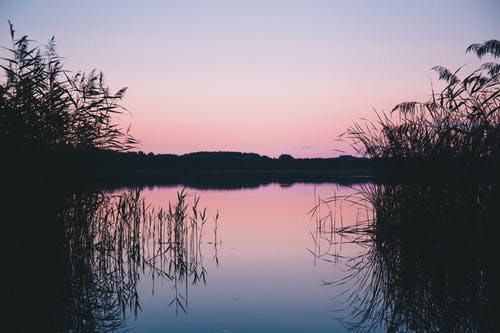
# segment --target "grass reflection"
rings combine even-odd
[[[496,254],[500,195],[497,184],[372,184],[361,187],[361,191],[353,197],[334,197],[320,202],[313,212],[316,217],[316,228],[322,238],[314,237],[317,258],[345,263],[350,268],[344,279],[328,282],[336,285],[349,286],[347,304],[347,314],[340,320],[351,329],[362,332],[380,329],[390,332],[493,332],[500,324],[496,311],[500,304],[499,281],[500,263]],[[353,224],[332,224],[335,214],[339,215],[338,207],[347,202],[355,202],[361,212]],[[362,250],[358,256],[344,258],[340,247],[349,243],[357,245]],[[317,250],[320,246],[330,250],[321,252]]]
[[[158,281],[165,281],[172,286],[172,299],[164,301],[175,309],[176,313],[188,311],[188,288],[190,284],[206,283],[207,273],[203,260],[202,247],[204,229],[209,221],[207,210],[201,207],[199,197],[189,195],[185,190],[179,192],[175,200],[164,207],[155,207],[148,204],[139,190],[130,190],[119,193],[82,193],[63,195],[61,191],[55,191],[54,195],[38,196],[12,197],[10,210],[17,214],[8,221],[8,247],[17,254],[6,263],[10,270],[7,276],[10,289],[7,294],[12,300],[10,310],[9,326],[26,329],[32,325],[41,331],[64,332],[107,332],[122,329],[130,316],[137,316],[142,309],[138,283],[149,276],[153,283],[152,290]],[[217,226],[218,212],[209,224]],[[26,322],[26,316],[32,316],[33,322]],[[211,242],[216,251],[219,242]]]

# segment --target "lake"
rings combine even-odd
[[[207,208],[208,221],[204,228],[201,250],[203,268],[206,272],[206,284],[202,281],[193,284],[193,275],[178,282],[181,304],[171,303],[176,297],[175,282],[152,274],[142,273],[137,288],[141,309],[135,317],[133,309],[127,312],[125,328],[140,332],[160,332],[166,329],[176,332],[304,332],[344,331],[341,325],[336,319],[339,315],[338,311],[346,308],[345,297],[338,297],[348,286],[334,287],[323,283],[338,280],[346,275],[347,266],[317,258],[312,254],[318,251],[313,237],[317,236],[316,219],[309,213],[320,196],[326,198],[335,195],[346,195],[352,193],[355,189],[334,184],[296,184],[289,186],[272,184],[256,188],[235,190],[213,190],[185,189],[188,203],[197,195],[200,199],[199,205]],[[157,187],[145,189],[140,193],[148,203],[156,207],[168,206],[168,202],[175,202],[182,187]],[[352,205],[345,205],[343,212],[347,224],[354,221],[358,208]],[[344,255],[352,255],[361,250],[358,246],[346,245],[342,248]],[[219,212],[217,241],[215,245],[213,229],[215,212]],[[320,251],[327,251],[329,244],[324,242],[325,248]]]
[[[343,185],[332,183],[272,184],[232,189],[188,188],[181,185],[114,189],[62,194],[56,198],[40,198],[33,203],[26,199],[18,209],[29,220],[35,216],[41,222],[56,221],[45,228],[33,226],[34,233],[9,246],[20,255],[8,263],[14,270],[31,272],[14,278],[11,283],[17,310],[29,313],[31,303],[38,308],[41,321],[47,320],[59,331],[206,332],[262,332],[435,331],[489,331],[498,324],[495,313],[498,305],[498,259],[492,254],[496,248],[492,236],[499,229],[493,222],[498,215],[498,189],[494,184],[460,187],[438,185],[367,184]],[[22,234],[24,230],[20,227],[10,234]]]

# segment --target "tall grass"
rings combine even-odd
[[[63,68],[62,60],[57,51],[55,39],[51,38],[45,49],[30,46],[32,41],[27,36],[17,37],[13,26],[9,21],[12,46],[5,48],[10,56],[1,59],[0,66],[4,73],[0,78],[0,141],[3,147],[19,147],[92,149],[128,150],[138,142],[127,131],[119,127],[117,118],[125,109],[118,104],[125,94],[126,88],[121,89],[114,93],[106,86],[103,74],[94,70],[89,73],[78,72],[73,73]]]
[[[498,160],[500,156],[500,63],[494,62],[500,55],[500,40],[491,40],[486,42],[469,46],[466,52],[474,52],[478,58],[489,57],[494,61],[483,63],[480,67],[468,74],[462,76],[463,68],[453,71],[439,65],[433,68],[445,84],[445,88],[439,92],[433,91],[429,100],[404,102],[396,105],[390,113],[377,114],[378,122],[364,122],[354,123],[344,134],[353,140],[354,146],[360,154],[368,157],[386,159],[437,159],[446,160],[459,159],[463,161],[480,160]]]

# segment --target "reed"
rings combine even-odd
[[[462,76],[463,68],[453,71],[441,66],[434,67],[445,87],[439,93],[433,90],[429,100],[404,102],[396,105],[390,113],[377,113],[377,122],[364,121],[355,123],[342,135],[352,140],[355,149],[364,156],[386,160],[395,159],[406,159],[414,161],[454,161],[455,166],[457,160],[463,164],[472,163],[476,161],[498,161],[500,157],[500,64],[494,61],[500,56],[500,40],[491,40],[486,42],[469,46],[466,51],[475,53],[479,59],[486,57],[493,58],[492,62],[483,62],[480,67],[468,74]]]
[[[73,73],[63,68],[62,59],[58,54],[55,40],[52,36],[44,51],[39,47],[32,47],[28,36],[17,37],[13,25],[9,22],[12,45],[5,48],[10,56],[1,59],[0,66],[4,72],[0,79],[0,142],[7,148],[31,147],[50,149],[87,149],[128,150],[136,145],[137,140],[130,135],[128,129],[119,128],[117,117],[126,110],[119,104],[126,91],[125,87],[114,93],[106,86],[103,73],[94,70],[89,73],[79,72]]]

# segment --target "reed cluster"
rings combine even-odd
[[[125,94],[126,88],[121,89],[114,93],[106,86],[103,73],[94,70],[89,73],[79,72],[73,73],[63,68],[62,60],[57,51],[55,39],[51,38],[45,50],[31,46],[31,40],[26,36],[17,39],[13,26],[9,21],[12,46],[5,48],[10,56],[1,58],[0,66],[4,73],[0,78],[0,143],[7,148],[22,147],[52,149],[59,148],[128,150],[138,142],[129,133],[118,125],[117,118],[125,109],[118,104]]]
[[[466,75],[462,75],[462,68],[453,72],[442,66],[434,67],[445,87],[439,92],[433,91],[429,100],[404,102],[396,105],[390,113],[377,114],[378,122],[367,121],[355,123],[343,134],[352,139],[357,152],[364,156],[383,159],[438,160],[446,160],[459,159],[463,161],[486,160],[498,160],[500,156],[500,63],[494,62],[500,55],[500,40],[490,40],[483,43],[470,45],[466,51],[475,53],[480,59],[484,57],[494,59],[490,62],[484,62],[477,69]]]

